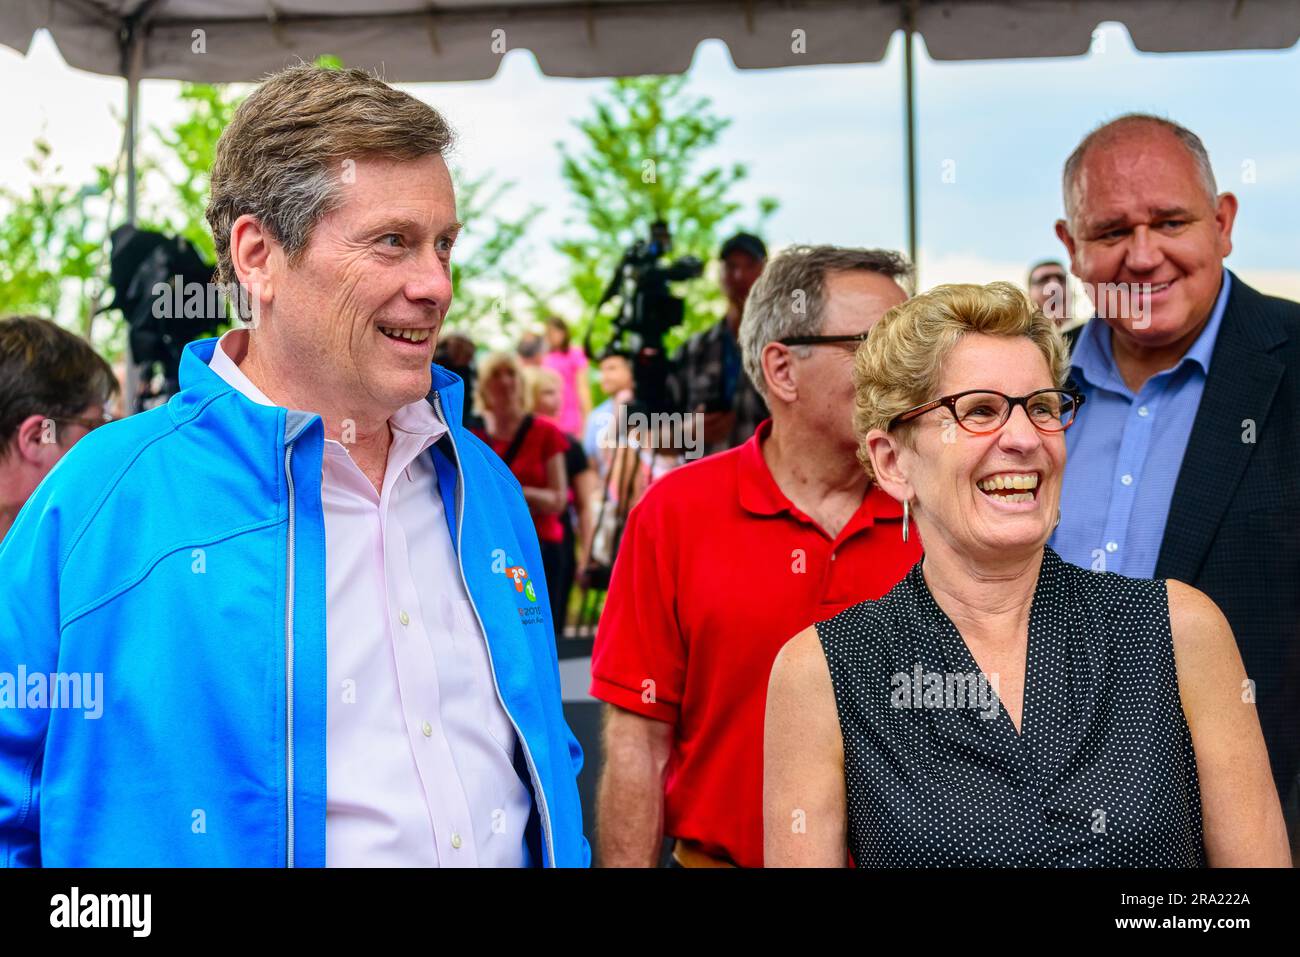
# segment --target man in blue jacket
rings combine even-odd
[[[431,362],[452,294],[449,260],[458,229],[453,188],[443,157],[452,135],[437,111],[363,73],[299,66],[272,76],[242,104],[218,146],[208,210],[222,283],[236,289],[253,323],[186,349],[179,392],[167,406],[97,430],[66,456],[27,503],[0,549],[0,864],[58,866],[587,866],[576,784],[582,754],[564,719],[539,547],[521,490],[503,463],[461,426],[463,383]]]

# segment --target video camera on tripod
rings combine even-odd
[[[616,297],[621,297],[620,310],[612,325],[612,336],[606,349],[631,356],[637,407],[648,412],[668,411],[673,406],[668,391],[669,362],[663,341],[668,332],[684,321],[684,301],[669,292],[668,283],[701,277],[704,264],[696,257],[684,256],[666,264],[661,264],[671,250],[672,240],[668,225],[660,220],[651,225],[649,240],[638,240],[627,248],[596,309]]]
[[[704,265],[697,257],[685,256],[665,263],[673,243],[667,223],[658,220],[651,225],[649,239],[635,241],[625,252],[596,309],[616,297],[621,297],[619,314],[612,322],[612,334],[604,353],[628,356],[633,372],[634,398],[623,411],[628,420],[638,413],[648,416],[676,410],[668,385],[670,363],[664,343],[667,333],[684,321],[684,301],[670,293],[668,283],[701,277]],[[583,577],[578,626],[579,632],[594,629],[599,609],[599,593],[607,590],[640,467],[642,442],[657,448],[656,437],[643,435],[624,446],[620,440],[616,442],[595,523],[595,536]],[[593,354],[588,340],[587,354]]]

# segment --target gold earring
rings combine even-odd
[[[908,542],[909,537],[908,528],[910,518],[909,511],[909,502],[905,499],[903,503],[903,515],[902,538],[904,543]]]

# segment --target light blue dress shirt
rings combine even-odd
[[[598,461],[600,449],[600,432],[613,421],[615,411],[613,398],[608,398],[593,409],[587,418],[584,431],[583,447],[589,459],[594,463]],[[601,466],[597,466],[599,472]]]
[[[1095,318],[1081,331],[1072,359],[1074,378],[1087,400],[1066,434],[1067,460],[1061,499],[1061,521],[1049,543],[1067,562],[1098,571],[1113,571],[1132,577],[1153,577],[1182,460],[1200,403],[1231,286],[1231,275],[1225,268],[1221,288],[1208,321],[1196,340],[1175,366],[1151,377],[1136,394],[1125,384],[1114,362],[1109,325]]]

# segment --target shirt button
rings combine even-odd
[[[423,723],[422,728],[423,732],[426,737],[431,737],[433,730],[432,725],[427,721]]]
[[[1144,405],[1138,408],[1138,415],[1142,417],[1146,417],[1149,415],[1149,411],[1148,407]]]
[[[1115,541],[1107,542],[1105,547],[1107,552],[1114,552],[1118,550],[1118,545]]]
[[[1133,478],[1131,474],[1126,474],[1121,477],[1121,482],[1126,486],[1131,485],[1133,481]]]
[[[460,849],[462,845],[462,839],[458,833],[453,833],[451,837],[451,844],[454,849]]]
[[[830,561],[835,561],[837,556],[835,552],[832,552],[830,556]]]
[[[405,626],[409,625],[410,618],[407,612],[403,610],[399,615],[399,620],[402,625]]]

